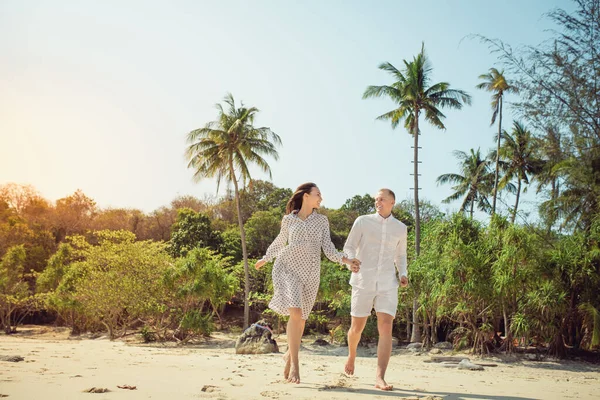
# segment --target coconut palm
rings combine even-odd
[[[504,141],[500,149],[500,156],[506,164],[506,168],[504,175],[500,181],[498,187],[501,191],[512,179],[517,179],[516,196],[515,204],[510,221],[514,223],[516,218],[522,186],[524,182],[527,186],[530,182],[530,176],[541,173],[543,166],[542,162],[536,155],[537,150],[535,145],[535,141],[530,131],[524,125],[519,122],[515,121],[513,125],[512,135],[503,130],[502,137]]]
[[[251,179],[249,165],[254,164],[271,177],[271,168],[263,156],[269,156],[278,159],[277,146],[281,145],[281,138],[267,127],[254,128],[254,119],[259,110],[254,107],[246,107],[242,104],[237,108],[232,94],[227,94],[224,99],[226,109],[220,104],[215,105],[218,111],[218,119],[207,123],[205,127],[191,131],[187,136],[188,147],[186,153],[188,161],[188,167],[194,170],[193,178],[197,181],[207,178],[217,178],[217,191],[222,180],[233,183],[238,220],[240,230],[244,267],[245,280],[244,303],[244,329],[249,325],[249,280],[248,257],[245,232],[242,217],[240,202],[239,183],[245,184]]]
[[[502,114],[504,97],[504,93],[517,93],[518,89],[514,86],[508,83],[504,75],[504,71],[499,71],[495,68],[490,68],[489,73],[480,75],[479,78],[485,81],[475,86],[479,89],[482,89],[493,93],[491,105],[493,112],[490,125],[493,125],[498,117],[498,132],[497,139],[496,160],[493,195],[492,215],[495,213],[499,178],[499,170],[500,164],[499,155],[502,127]]]
[[[563,149],[565,140],[558,127],[551,125],[545,128],[545,135],[541,138],[537,139],[537,146],[542,160],[543,166],[542,171],[535,177],[537,182],[536,193],[546,191],[549,198],[540,208],[540,213],[547,226],[548,233],[558,218],[558,211],[554,207],[561,192],[561,187],[559,174],[561,163],[569,157]]]
[[[401,71],[388,62],[382,63],[379,68],[391,74],[397,80],[390,85],[378,86],[369,86],[363,94],[363,98],[373,98],[386,97],[392,100],[398,107],[376,118],[380,120],[390,120],[393,128],[397,127],[400,122],[404,119],[404,126],[414,138],[414,178],[416,254],[420,253],[420,231],[418,189],[418,154],[419,118],[423,114],[426,120],[439,129],[446,129],[442,121],[446,117],[440,110],[444,108],[462,109],[463,104],[470,104],[472,98],[464,91],[450,88],[450,84],[446,82],[435,83],[429,86],[432,72],[432,68],[424,50],[424,43],[420,52],[411,62],[404,60],[404,69]]]
[[[487,158],[481,158],[480,149],[475,150],[471,149],[469,154],[458,150],[453,152],[454,156],[459,160],[460,174],[451,173],[440,175],[436,181],[439,184],[454,183],[453,189],[454,193],[444,200],[445,204],[463,198],[460,208],[460,212],[465,212],[468,208],[471,219],[473,218],[474,206],[476,205],[479,210],[487,212],[491,209],[488,199],[490,193],[493,185],[493,176],[489,170],[490,162]]]

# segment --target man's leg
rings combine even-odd
[[[345,367],[345,373],[349,375],[353,375],[355,368],[355,360],[357,351],[357,347],[361,337],[362,332],[366,324],[368,317],[357,317],[351,316],[351,326],[348,332],[348,345],[349,353],[347,361]]]
[[[376,381],[375,387],[384,390],[392,390],[393,386],[386,383],[384,378],[391,355],[392,347],[392,332],[394,316],[383,312],[377,312],[379,338],[377,354],[378,358],[377,366]]]
[[[348,343],[349,353],[346,365],[345,366],[345,373],[353,376],[355,368],[355,360],[357,351],[357,347],[368,318],[370,316],[374,303],[375,293],[366,291],[362,289],[352,287],[351,308],[351,326],[348,332]]]

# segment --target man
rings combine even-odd
[[[345,372],[349,375],[354,375],[356,352],[361,335],[372,309],[376,309],[379,337],[377,356],[376,388],[383,390],[392,390],[392,385],[388,385],[385,380],[385,373],[391,356],[393,320],[395,316],[398,302],[398,285],[397,270],[401,287],[408,286],[407,269],[407,226],[394,218],[391,213],[395,202],[395,194],[389,189],[380,189],[375,198],[376,213],[357,217],[343,249],[349,259],[358,259],[361,263],[351,263],[348,268],[352,271],[350,282],[352,289],[351,312],[351,326],[348,332],[349,355],[345,367]]]

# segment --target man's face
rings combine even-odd
[[[394,198],[390,194],[385,191],[379,191],[375,197],[375,207],[377,212],[382,215],[389,215],[391,212],[395,203]]]

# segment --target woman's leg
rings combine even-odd
[[[291,367],[291,361],[290,356],[289,345],[288,348],[285,353],[283,357],[284,363],[285,363],[284,372],[284,380],[288,380],[289,376],[289,372]],[[301,331],[301,337],[303,336],[306,320],[302,319],[300,333]]]
[[[299,366],[299,362],[298,358],[302,334],[303,334],[305,322],[302,318],[302,312],[301,308],[289,308],[290,317],[288,321],[287,327],[289,371],[287,381],[293,383],[300,383]],[[284,375],[285,377],[288,363],[286,361],[286,368],[284,368]]]

